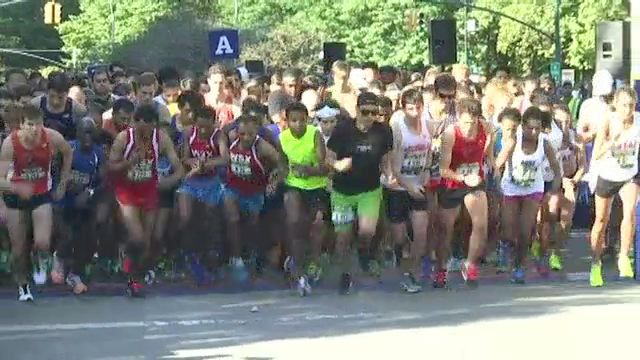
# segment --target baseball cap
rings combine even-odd
[[[378,96],[370,92],[363,92],[358,95],[357,102],[357,106],[360,107],[369,105],[374,106],[378,106],[378,102],[379,102]]]

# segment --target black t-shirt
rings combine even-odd
[[[336,153],[338,160],[348,157],[352,157],[352,167],[348,172],[334,174],[333,187],[336,191],[348,195],[358,194],[374,190],[380,186],[380,164],[383,156],[393,149],[393,137],[391,129],[388,125],[375,122],[367,132],[360,131],[356,126],[355,121],[345,120],[338,123],[327,144],[328,149]]]

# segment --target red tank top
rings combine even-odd
[[[9,177],[11,182],[19,183],[21,182],[30,183],[34,186],[33,191],[34,195],[44,194],[50,191],[52,185],[51,172],[52,152],[45,129],[41,129],[40,138],[36,146],[31,149],[26,149],[21,142],[18,135],[18,131],[15,131],[10,134],[13,147],[13,167]]]
[[[487,138],[483,125],[478,123],[476,138],[470,139],[464,137],[460,130],[459,125],[455,125],[455,137],[451,155],[451,160],[450,169],[461,175],[477,174],[484,180],[484,173],[483,169],[485,146]],[[445,179],[444,186],[449,189],[458,189],[468,187],[465,183],[451,179]]]
[[[249,149],[242,149],[239,143],[239,139],[235,140],[229,148],[230,159],[227,177],[227,186],[239,192],[244,195],[251,195],[265,191],[266,179],[266,172],[263,165],[257,155],[257,151],[256,146],[261,137],[257,136],[255,140]]]
[[[159,149],[158,132],[154,128],[152,136],[152,146],[145,151],[142,159],[119,176],[119,181],[117,181],[116,188],[120,190],[138,194],[145,194],[157,191],[158,174],[157,171],[157,162]],[[126,130],[127,132],[127,140],[124,153],[124,159],[128,159],[134,151],[138,150],[135,137],[135,132],[134,128],[130,128]]]
[[[199,131],[197,127],[193,127],[192,133],[189,139],[189,144],[190,152],[192,157],[197,159],[204,160],[212,159],[219,156],[220,152],[217,144],[215,141],[217,135],[220,131],[220,129],[215,129],[209,137],[208,139],[201,139],[198,135],[198,131]],[[215,170],[211,170],[211,171],[201,175],[202,176],[210,176],[215,175]]]

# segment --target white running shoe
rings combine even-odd
[[[18,301],[21,302],[34,301],[34,299],[30,289],[30,284],[25,284],[27,285],[18,286]]]

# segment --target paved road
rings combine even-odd
[[[362,290],[348,297],[341,297],[332,290],[321,290],[309,298],[301,299],[287,291],[172,296],[156,295],[143,300],[129,299],[119,296],[60,297],[44,296],[33,304],[20,304],[9,298],[0,299],[0,359],[312,359],[423,359],[427,358],[466,359],[595,359],[619,356],[637,358],[632,350],[640,318],[640,288],[633,283],[611,282],[603,289],[592,289],[583,281],[573,282],[559,279],[552,282],[533,281],[526,286],[515,286],[495,278],[474,290],[455,285],[452,290],[431,290],[413,296],[383,289]],[[571,246],[572,259],[568,265],[586,269],[584,241]],[[250,312],[255,305],[259,312]]]

